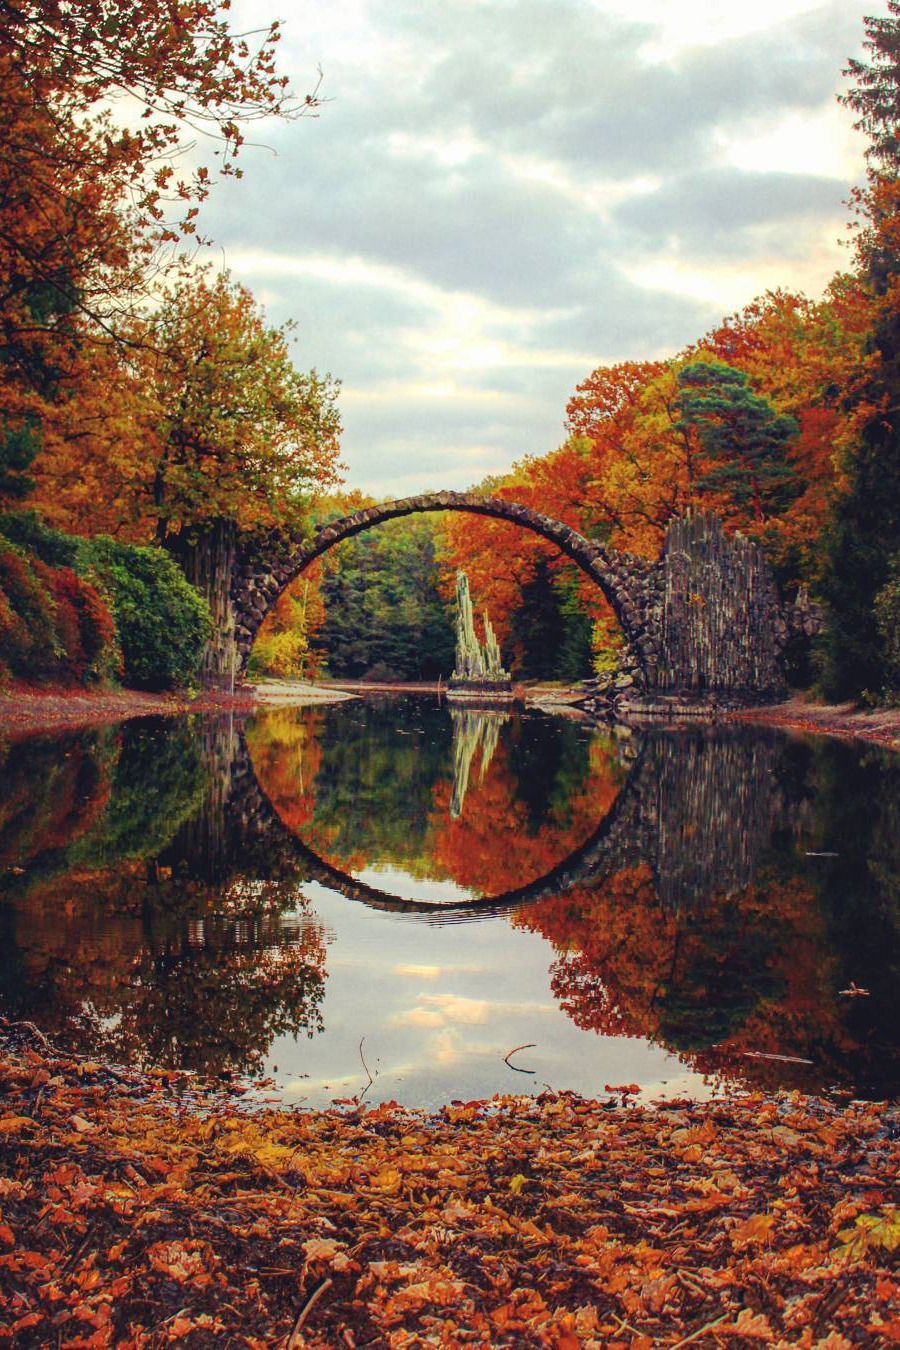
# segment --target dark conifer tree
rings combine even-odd
[[[822,590],[830,612],[824,647],[823,683],[830,696],[843,697],[883,689],[887,678],[884,638],[876,620],[876,597],[889,581],[894,560],[900,558],[900,0],[888,0],[889,17],[865,18],[867,62],[851,60],[845,71],[856,83],[842,101],[858,114],[857,128],[869,136],[867,186],[853,194],[861,224],[857,247],[862,272],[875,298],[876,317],[870,348],[878,358],[865,387],[855,393],[871,409],[858,449],[846,467],[851,489],[836,505],[825,533],[826,557]]]
[[[698,484],[701,491],[723,491],[741,514],[749,510],[758,523],[781,513],[803,486],[785,452],[790,441],[797,436],[798,424],[791,416],[777,413],[767,398],[751,390],[747,374],[722,362],[696,361],[678,371],[680,420],[678,429],[694,429],[710,466]]]

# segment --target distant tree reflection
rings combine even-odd
[[[753,880],[726,890],[695,890],[693,906],[675,905],[664,898],[672,876],[701,865],[678,857],[700,849],[710,882],[710,819],[701,813],[690,821],[690,801],[710,803],[715,795],[701,780],[703,760],[693,760],[694,793],[678,795],[689,809],[676,830],[671,815],[665,830],[667,869],[645,862],[520,910],[513,922],[548,938],[557,954],[551,968],[552,988],[561,1005],[579,1026],[609,1035],[641,1036],[674,1051],[698,1071],[774,1086],[788,1083],[817,1088],[853,1083],[878,1096],[900,1086],[900,759],[832,742],[780,744],[768,774],[771,783],[766,830],[757,809],[755,852],[747,853],[747,839],[730,846],[737,873],[753,871]],[[868,992],[857,997],[845,992],[855,984]],[[732,828],[737,833],[746,817],[737,816]]]
[[[321,1031],[326,935],[300,892],[297,873],[261,879],[224,852],[222,765],[233,749],[233,730],[225,726],[199,737],[189,723],[136,724],[44,742],[9,747],[2,755],[3,874],[0,878],[0,1012],[10,1018],[28,1018],[78,1048],[128,1061],[217,1072],[227,1068],[258,1072],[274,1036]],[[38,804],[30,818],[24,804]]]

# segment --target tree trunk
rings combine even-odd
[[[200,666],[200,679],[205,686],[228,689],[232,687],[239,660],[235,639],[235,618],[231,595],[231,586],[235,557],[237,530],[233,521],[219,518],[203,528],[195,527],[169,539],[166,544],[187,578],[208,602],[212,616],[214,627]]]

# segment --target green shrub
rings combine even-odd
[[[82,539],[51,528],[32,510],[0,514],[0,672],[28,679],[75,679],[83,683],[122,674],[127,684],[157,689],[192,683],[212,627],[208,607],[166,552],[117,542],[110,538]]]
[[[77,536],[66,534],[47,525],[34,510],[22,510],[0,514],[0,535],[11,541],[27,554],[31,554],[52,567],[76,567],[80,540]]]
[[[79,542],[77,570],[97,579],[110,597],[123,658],[125,683],[153,689],[191,685],[213,627],[208,605],[186,579],[172,558],[161,549],[123,544],[103,535]]]

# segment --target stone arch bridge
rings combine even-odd
[[[232,668],[242,677],[261,625],[280,595],[311,563],[336,544],[394,518],[425,512],[462,511],[509,521],[551,542],[602,590],[620,625],[626,641],[619,669],[598,693],[614,703],[621,697],[670,700],[673,695],[701,701],[710,697],[763,701],[782,693],[781,652],[789,633],[800,621],[791,609],[783,610],[770,570],[758,545],[739,536],[727,539],[717,518],[699,513],[672,522],[659,560],[653,561],[604,547],[568,526],[519,503],[475,493],[445,491],[377,504],[321,526],[312,538],[288,552],[267,556],[257,541],[237,556],[232,576],[233,631],[218,640],[233,643]]]

